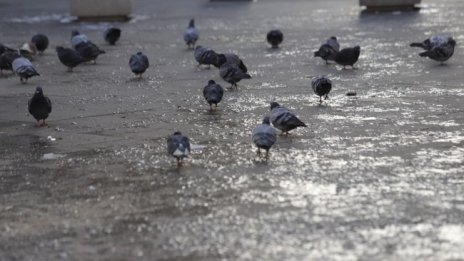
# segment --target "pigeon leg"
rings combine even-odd
[[[181,162],[180,158],[176,158],[177,160],[177,165],[178,167],[182,166],[182,160]]]
[[[325,100],[329,99],[328,93],[326,96],[325,94]]]
[[[217,110],[217,102],[215,105],[215,110]]]
[[[329,65],[329,64],[328,60],[325,60],[325,64],[328,65]]]
[[[345,64],[343,67],[344,71],[346,68]]]
[[[322,96],[320,96],[320,103],[322,103]]]
[[[260,156],[261,154],[260,148],[258,148],[257,151],[257,155]]]
[[[266,149],[265,159],[266,157],[266,159],[269,158],[269,149]]]
[[[20,82],[24,84],[25,83],[24,78],[20,77]]]
[[[212,105],[211,103],[210,105],[210,111],[212,111],[213,110]]]

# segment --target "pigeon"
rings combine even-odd
[[[278,48],[279,46],[279,44],[281,44],[283,40],[283,33],[279,30],[272,30],[267,33],[267,41],[270,45],[271,43],[272,48]]]
[[[85,62],[91,62],[96,65],[96,60],[99,55],[104,53],[106,52],[98,48],[95,44],[90,41],[87,42],[83,42],[77,45],[75,49],[82,57]]]
[[[206,100],[210,106],[210,110],[212,110],[212,104],[215,104],[215,108],[217,108],[217,105],[222,99],[224,91],[221,85],[217,84],[214,80],[209,80],[208,85],[204,87],[203,91],[203,95]]]
[[[12,64],[15,59],[21,57],[21,56],[18,51],[11,49],[5,49],[0,55],[0,72],[3,73],[3,70],[8,70],[13,71],[13,69]]]
[[[322,103],[322,96],[325,96],[325,99],[328,99],[328,95],[331,90],[332,86],[332,81],[329,79],[323,76],[319,76],[314,78],[313,78],[311,82],[312,88],[315,94],[319,96],[320,98],[320,103]]]
[[[240,80],[245,79],[251,79],[251,75],[247,73],[242,71],[242,70],[237,64],[233,63],[226,63],[219,67],[221,79],[233,85],[228,89],[233,89],[231,88],[235,87],[237,88],[237,84]]]
[[[35,45],[37,50],[38,50],[39,54],[42,54],[47,48],[49,44],[49,41],[47,36],[43,34],[37,34],[32,37],[31,42]]]
[[[76,51],[81,55],[85,63],[86,62],[91,62],[95,64],[96,64],[96,60],[99,55],[104,53],[106,52],[100,49],[99,49],[97,45],[90,41],[86,35],[82,34],[78,31],[76,30],[72,30],[71,44]]]
[[[210,68],[210,65],[217,63],[218,58],[218,54],[214,51],[206,47],[203,47],[199,45],[195,47],[194,56],[195,60],[199,63],[199,66],[204,65],[208,65],[208,68]]]
[[[33,58],[37,53],[37,48],[34,43],[30,42],[26,42],[20,47],[19,52],[22,56],[29,59],[30,60],[34,59]]]
[[[335,55],[340,49],[340,47],[336,37],[332,36],[333,37],[328,38],[320,47],[318,51],[314,52],[314,57],[320,57],[327,62],[325,63],[328,64],[328,61],[331,60],[333,61],[335,59]]]
[[[446,61],[454,54],[454,50],[456,42],[452,37],[448,36],[434,36],[428,39],[427,39],[420,43],[411,43],[410,46],[413,47],[421,47],[426,51],[419,54],[422,57],[428,57],[433,60],[438,61],[442,63]]]
[[[28,79],[29,78],[40,75],[35,69],[32,64],[29,60],[23,57],[19,57],[14,60],[13,59],[12,65],[13,71],[18,75],[19,75],[21,83],[26,83]]]
[[[356,46],[353,48],[345,48],[335,54],[335,58],[334,59],[337,64],[342,65],[345,70],[346,66],[350,66],[354,68],[354,65],[358,60],[360,53],[360,46]]]
[[[47,119],[52,110],[52,104],[49,98],[45,96],[44,97],[43,91],[41,87],[37,87],[35,92],[32,98],[29,100],[28,105],[28,110],[31,115],[37,120],[37,127],[46,126],[45,120]]]
[[[195,27],[194,23],[194,19],[191,19],[188,26],[185,31],[183,36],[184,40],[187,45],[189,49],[193,49],[197,40],[199,39],[199,35],[198,31]]]
[[[82,43],[88,42],[90,41],[86,35],[82,34],[77,30],[73,30],[72,33],[71,40],[71,44],[74,49],[76,48],[76,46]]]
[[[141,78],[143,73],[146,71],[149,66],[149,62],[147,56],[145,55],[141,52],[137,52],[137,54],[135,54],[130,57],[129,64],[130,67],[132,72],[136,75],[134,76]]]
[[[286,108],[280,105],[279,103],[275,102],[271,102],[271,114],[270,118],[273,125],[273,126],[282,131],[283,134],[289,134],[288,132],[298,127],[307,127],[307,125],[297,118],[295,114]]]
[[[252,140],[257,147],[258,148],[257,153],[259,156],[261,153],[261,149],[264,149],[266,152],[266,157],[267,159],[270,148],[276,143],[277,137],[276,132],[274,128],[270,126],[270,118],[269,116],[265,116],[262,122],[262,124],[258,125],[252,132]]]
[[[2,44],[0,44],[0,55],[4,53],[5,52],[9,51],[11,52],[15,52],[16,50],[6,46]]]
[[[72,49],[68,48],[64,48],[60,46],[59,45],[56,49],[57,54],[60,61],[63,64],[68,68],[68,72],[72,72],[72,69],[83,62],[84,62],[84,60],[80,54],[76,51]]]
[[[106,29],[104,33],[104,38],[106,42],[107,42],[111,45],[115,45],[115,44],[119,39],[121,35],[121,29],[113,27]]]
[[[216,64],[214,64],[215,67],[220,68],[223,64],[227,63],[231,63],[235,64],[245,73],[248,71],[247,68],[243,62],[239,57],[238,55],[231,53],[227,53],[223,54],[218,54],[217,60]]]
[[[188,137],[184,136],[181,132],[177,131],[172,135],[167,138],[167,147],[168,153],[177,159],[178,166],[181,166],[183,162],[183,158],[188,157],[188,156],[190,152],[190,143]]]

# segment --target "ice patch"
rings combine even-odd
[[[44,160],[54,160],[59,159],[65,157],[65,155],[52,153],[47,153],[43,155],[41,159]]]

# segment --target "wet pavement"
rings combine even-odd
[[[17,47],[38,31],[49,35],[51,48],[32,62],[42,76],[31,79],[29,84],[21,85],[18,78],[10,75],[0,80],[0,260],[390,260],[464,260],[464,96],[463,81],[464,1],[426,1],[419,12],[362,13],[354,1],[292,1],[276,0],[232,3],[199,1],[137,1],[134,20],[120,25],[124,35],[116,46],[107,46],[100,35],[108,23],[80,23],[69,21],[67,1],[51,0],[46,4],[28,0],[19,6],[12,0],[0,3],[2,43]],[[221,52],[232,51],[242,56],[254,79],[241,81],[238,91],[226,92],[217,112],[211,113],[202,96],[202,89],[210,78],[225,86],[216,69],[199,69],[182,40],[182,32],[192,16],[200,31],[200,44]],[[268,111],[272,99],[293,110],[309,126],[293,132],[289,137],[279,137],[267,161],[257,157],[250,137],[251,131]],[[71,74],[58,61],[54,49],[57,45],[69,45],[70,30],[79,28],[108,53],[98,59],[97,65],[81,65]],[[312,57],[320,42],[331,35],[336,35],[342,47],[361,45],[361,56],[356,70],[345,70]],[[409,43],[439,33],[452,34],[458,43],[455,55],[444,65],[418,57],[418,49],[408,47]],[[36,128],[34,120],[27,113],[27,102],[38,84],[54,102],[48,128]],[[179,129],[190,137],[195,149],[183,168],[178,169],[173,158],[166,155],[166,136]],[[323,74],[335,83],[329,99],[320,106],[310,87],[310,76]],[[133,80],[128,65],[130,55],[140,50],[148,55],[152,64],[142,81]],[[280,49],[272,51],[264,41],[266,31],[279,27],[286,37]],[[357,92],[357,97],[345,96],[350,91]]]

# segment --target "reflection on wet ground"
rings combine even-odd
[[[445,67],[423,59],[407,46],[409,42],[424,39],[431,33],[441,32],[453,34],[459,40],[462,29],[462,2],[432,3],[415,13],[360,14],[357,7],[342,3],[334,9],[328,2],[294,1],[284,6],[278,1],[259,1],[249,5],[211,4],[192,10],[201,17],[203,11],[216,16],[198,20],[206,44],[219,51],[233,51],[242,55],[254,79],[240,83],[238,91],[227,91],[216,112],[209,111],[200,91],[210,78],[225,86],[215,69],[197,69],[190,52],[186,52],[178,32],[184,28],[185,9],[179,9],[181,19],[142,9],[138,19],[122,26],[128,37],[115,47],[104,46],[114,55],[103,57],[97,66],[81,66],[72,74],[65,74],[52,55],[48,53],[38,61],[46,75],[37,82],[45,87],[55,106],[50,128],[35,129],[31,118],[18,111],[27,99],[31,88],[15,86],[17,79],[6,79],[0,98],[2,104],[14,104],[0,113],[0,140],[0,222],[0,259],[34,259],[37,255],[46,260],[61,258],[80,259],[126,259],[158,257],[163,260],[339,260],[416,259],[435,260],[458,259],[464,257],[464,189],[462,175],[464,171],[464,116],[462,78],[462,55],[458,51]],[[278,140],[267,161],[257,156],[250,140],[251,131],[269,111],[269,102],[274,100],[293,110],[308,126]],[[329,35],[337,35],[342,46],[362,45],[362,54],[356,70],[342,70],[312,57],[314,49]],[[191,138],[193,151],[185,166],[179,169],[165,151],[166,135],[180,129]],[[153,69],[141,80],[132,80],[125,61],[133,46],[144,50],[153,61]],[[328,75],[335,84],[329,99],[321,105],[311,90],[309,78],[314,75]],[[262,37],[272,25],[284,29],[285,41],[280,50],[269,50]],[[26,28],[32,22],[44,28],[66,16],[52,15],[43,20],[5,18],[2,27],[12,24]],[[68,30],[79,25],[63,23],[52,38],[67,41]],[[98,31],[101,25],[83,24],[83,29]],[[6,39],[13,39],[14,34],[6,29]],[[233,16],[228,8],[241,10]],[[134,38],[143,31],[147,38]],[[345,96],[352,90],[357,96]],[[170,4],[161,3],[161,10]]]

